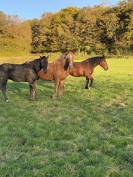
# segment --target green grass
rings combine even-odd
[[[8,93],[10,100],[8,104],[3,101],[1,95],[0,108],[0,177],[133,177],[133,96],[133,59],[124,59],[108,59],[109,71],[105,72],[98,66],[94,75],[94,87],[90,90],[83,90],[85,78],[79,78],[69,77],[66,79],[64,96],[57,100],[52,100],[51,96],[53,92],[53,83],[49,82],[39,81],[38,86],[38,99],[35,101],[28,101],[28,84],[22,83],[8,82]]]

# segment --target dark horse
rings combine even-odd
[[[36,59],[32,61],[21,64],[4,64],[0,65],[0,90],[2,91],[5,101],[8,102],[8,98],[6,94],[6,87],[8,79],[18,82],[27,82],[29,83],[30,91],[30,96],[33,100],[35,98],[36,90],[36,81],[38,78],[38,77],[37,73],[42,69],[45,71],[43,72],[47,72],[48,62],[48,57],[43,56],[38,59]]]
[[[91,87],[93,82],[93,79],[92,75],[95,67],[99,65],[105,70],[108,70],[108,65],[104,56],[96,56],[98,57],[89,58],[83,61],[79,62],[74,62],[73,65],[73,69],[70,70],[70,75],[77,77],[83,76],[87,78],[86,79],[85,89],[88,89],[88,86]]]

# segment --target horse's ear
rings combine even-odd
[[[72,49],[71,51],[74,55],[77,51],[77,49]]]
[[[103,58],[105,58],[104,52],[102,55]]]
[[[69,66],[69,62],[68,59],[65,60],[64,69],[67,70]]]
[[[103,56],[104,57],[105,57],[104,53]]]

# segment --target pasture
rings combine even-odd
[[[56,100],[52,100],[51,96],[53,92],[53,82],[41,81],[38,82],[37,93],[37,101],[29,101],[28,97],[29,93],[28,85],[25,83],[17,83],[10,81],[8,83],[8,94],[10,101],[9,103],[5,103],[2,99],[2,95],[0,93],[0,177],[133,177],[133,59],[119,59],[108,59],[109,70],[106,72],[99,67],[97,67],[94,73],[94,84],[92,90],[85,90],[84,87],[85,78],[67,77],[65,84],[65,91],[63,97]],[[9,62],[8,58],[0,59],[0,62]],[[20,59],[12,60],[19,63]]]

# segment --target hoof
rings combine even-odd
[[[31,97],[30,99],[29,97],[29,101],[34,101],[35,99]]]
[[[53,95],[52,98],[54,100],[58,99],[57,98],[57,97]]]
[[[85,89],[91,90],[91,87],[85,87]]]
[[[54,95],[52,97],[53,100],[57,99],[57,97],[58,96]]]

